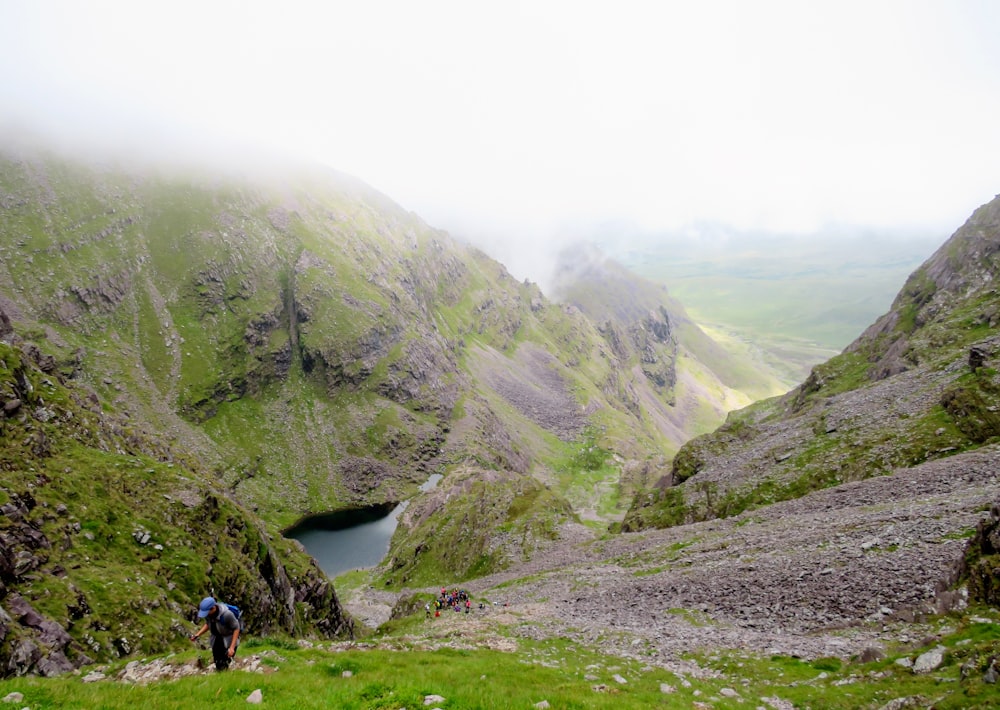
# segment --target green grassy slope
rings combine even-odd
[[[561,497],[575,495],[592,525],[619,519],[636,486],[645,483],[689,436],[714,426],[741,396],[758,396],[769,388],[685,320],[677,322],[682,373],[670,384],[672,362],[642,363],[631,352],[617,353],[591,317],[548,301],[535,285],[514,281],[499,263],[433,229],[369,187],[333,172],[295,169],[252,181],[207,174],[81,166],[46,153],[9,149],[0,160],[0,298],[19,328],[62,352],[68,374],[95,390],[108,413],[129,418],[187,453],[274,529],[284,529],[304,515],[407,498],[430,473],[464,465],[529,475]],[[584,442],[586,428],[613,455],[600,485],[613,505],[580,494],[579,482],[561,473],[565,447]],[[610,293],[624,309],[635,294]]]
[[[157,434],[128,419],[105,414],[93,392],[63,378],[53,358],[8,332],[0,341],[0,511],[0,596],[6,609],[0,624],[0,660],[5,674],[30,672],[51,675],[84,663],[184,647],[193,604],[207,594],[217,594],[247,609],[246,622],[254,631],[330,635],[350,632],[351,623],[342,613],[332,587],[312,561],[284,539],[270,537],[261,522],[225,495],[198,461],[170,448]]]

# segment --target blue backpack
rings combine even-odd
[[[242,614],[241,610],[238,606],[226,603],[222,604],[235,616],[239,623],[239,629],[242,636],[243,631],[244,633],[245,625],[244,621],[242,618]]]

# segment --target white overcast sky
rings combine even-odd
[[[97,145],[163,147],[248,144],[325,163],[363,179],[436,226],[494,239],[541,239],[601,220],[628,220],[645,229],[674,228],[699,219],[776,230],[806,230],[831,222],[880,226],[931,226],[950,234],[974,208],[1000,192],[1000,3],[992,0],[660,1],[457,2],[356,0],[328,2],[0,0],[0,115]]]

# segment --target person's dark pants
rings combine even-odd
[[[232,660],[228,655],[228,646],[224,637],[212,635],[212,649],[215,666],[218,671],[223,671],[228,668]]]

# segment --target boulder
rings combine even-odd
[[[913,666],[913,672],[917,674],[928,673],[940,667],[944,659],[945,647],[938,646],[918,656]]]
[[[0,308],[0,339],[5,339],[10,337],[13,333],[13,328],[9,318],[2,308]]]

